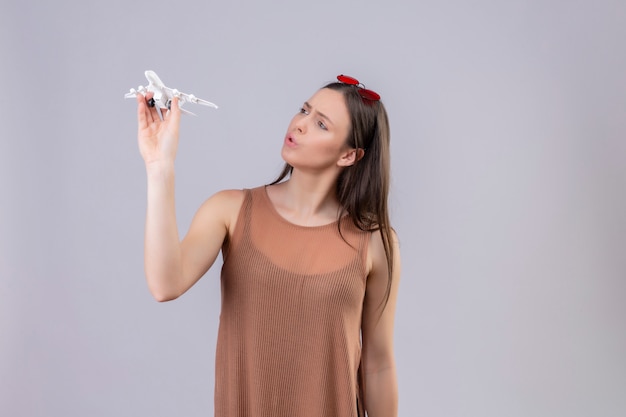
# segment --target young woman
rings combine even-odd
[[[199,208],[183,241],[179,239],[175,214],[174,187],[174,162],[177,149],[181,114],[176,100],[163,119],[148,104],[149,97],[138,96],[139,148],[147,168],[148,198],[145,243],[145,269],[149,290],[158,301],[170,301],[185,293],[212,265],[221,249],[224,261],[221,274],[222,302],[216,354],[215,417],[363,417],[397,416],[397,382],[393,348],[393,324],[400,272],[400,260],[397,239],[390,226],[387,205],[389,178],[389,129],[386,111],[377,93],[364,88],[357,80],[343,75],[314,94],[290,121],[282,148],[285,170],[274,183],[249,190],[226,190],[213,195]]]

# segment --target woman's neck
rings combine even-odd
[[[340,206],[335,196],[336,177],[327,177],[316,175],[310,175],[294,169],[289,180],[268,189],[268,193],[277,210],[284,216],[297,224],[309,225],[326,224],[337,219],[340,210]]]

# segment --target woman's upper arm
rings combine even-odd
[[[226,190],[215,194],[204,202],[195,214],[188,231],[181,243],[182,272],[185,280],[189,284],[185,290],[192,286],[199,278],[203,276],[212,265],[217,257],[225,239],[234,228],[244,197],[244,190]]]
[[[380,233],[376,232],[372,234],[368,250],[369,270],[367,281],[362,323],[363,353],[364,370],[366,373],[379,371],[386,368],[394,366],[393,341],[394,322],[401,267],[398,240],[396,234],[392,232],[393,263],[391,282],[388,299],[385,304],[385,297],[387,293],[389,276],[386,257]]]

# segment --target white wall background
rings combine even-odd
[[[136,146],[135,103],[121,98],[129,88],[145,83],[142,71],[152,68],[170,85],[220,104],[219,110],[198,107],[199,118],[184,117],[177,169],[177,204],[180,230],[184,232],[201,201],[220,189],[250,187],[271,181],[281,166],[279,151],[287,123],[303,101],[338,73],[352,74],[382,95],[391,118],[393,149],[393,222],[401,237],[404,272],[397,315],[396,345],[400,388],[400,415],[461,417],[626,416],[626,3],[621,0],[403,1],[120,1],[0,1],[0,414],[13,417],[212,416],[214,351],[219,309],[219,266],[214,267],[189,293],[173,303],[159,304],[151,300],[142,275],[142,244],[145,203],[145,172]]]

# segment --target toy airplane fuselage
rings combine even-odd
[[[146,70],[145,75],[149,83],[147,87],[139,86],[136,90],[131,88],[129,93],[125,94],[125,98],[133,98],[140,94],[146,96],[149,92],[153,93],[153,98],[147,102],[151,107],[158,106],[159,109],[170,109],[173,98],[178,98],[181,112],[192,115],[195,114],[182,108],[184,103],[189,102],[212,107],[217,109],[218,106],[208,101],[198,98],[192,94],[187,94],[171,88],[166,87],[154,71]]]

